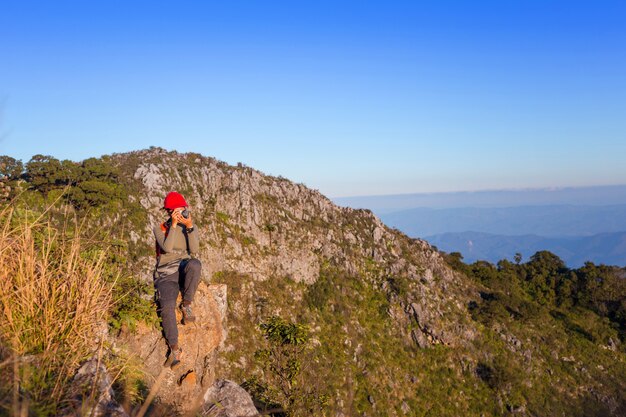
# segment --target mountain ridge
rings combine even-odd
[[[430,413],[441,416],[562,415],[620,415],[626,408],[623,398],[626,364],[618,304],[612,304],[611,292],[592,278],[599,273],[612,283],[613,268],[567,271],[552,254],[540,254],[528,264],[506,264],[502,271],[486,265],[470,266],[459,264],[458,259],[441,253],[424,240],[412,238],[382,223],[371,211],[339,207],[317,191],[279,177],[272,177],[242,165],[232,166],[203,155],[153,148],[74,163],[60,163],[52,158],[39,156],[12,185],[25,190],[19,197],[27,209],[50,200],[61,201],[60,212],[72,212],[89,220],[86,224],[103,239],[114,241],[132,281],[143,284],[133,296],[145,303],[150,298],[151,272],[154,262],[152,226],[166,219],[161,207],[164,194],[175,189],[186,197],[201,238],[200,253],[205,281],[226,289],[226,337],[212,360],[209,374],[241,383],[258,401],[268,404],[300,404],[293,415],[311,415],[311,403],[333,415],[403,416]],[[268,350],[262,328],[270,323],[283,323],[306,332],[309,343],[298,359],[302,365],[297,385],[307,389],[279,395],[272,388],[272,369],[263,366]],[[123,339],[133,338],[132,329],[121,327],[122,338],[111,335],[115,349],[123,350]],[[144,352],[167,348],[161,338],[153,346],[137,349],[140,361]],[[93,189],[107,191],[112,198],[103,198]],[[576,301],[581,294],[593,294],[589,300]],[[158,338],[159,330],[148,326],[147,331]]]
[[[484,337],[492,331],[505,342],[503,348],[516,352],[530,368],[527,377],[540,384],[543,366],[528,360],[533,354],[540,355],[529,341],[518,343],[514,324],[497,324],[485,333],[480,324],[473,319],[467,307],[482,301],[481,286],[448,267],[446,261],[424,240],[411,238],[385,226],[371,211],[336,207],[320,193],[281,178],[263,176],[260,172],[240,165],[235,167],[195,155],[170,153],[155,150],[139,153],[141,159],[132,176],[144,184],[143,195],[151,197],[142,201],[152,220],[156,220],[161,197],[172,188],[183,192],[202,214],[196,218],[210,230],[209,241],[203,260],[210,269],[220,271],[221,277],[239,276],[238,298],[233,307],[225,352],[246,352],[241,329],[253,332],[250,322],[260,322],[264,314],[280,314],[296,321],[305,320],[314,328],[321,327],[322,333],[315,333],[324,346],[339,348],[323,332],[330,332],[340,336],[344,347],[333,354],[347,361],[342,378],[322,372],[329,383],[340,383],[334,407],[342,414],[402,415],[409,409],[418,409],[425,404],[412,396],[411,376],[422,359],[432,360],[433,349],[440,345],[447,352],[440,360],[461,375],[478,375],[475,370],[486,364],[487,369],[503,370],[486,355]],[[232,363],[250,363],[244,354],[227,355],[217,363],[229,379],[240,380],[254,369],[246,366],[235,372]],[[353,394],[344,390],[363,377],[353,374],[351,362],[370,371],[368,375],[383,375],[393,369],[394,379],[366,377]],[[497,397],[513,410],[520,406],[513,393],[503,387]],[[452,396],[461,407],[470,407],[480,396],[466,396],[458,392]],[[405,369],[387,359],[395,351],[407,363],[416,363]],[[306,307],[296,300],[319,300],[305,309],[312,318],[305,318],[299,310]],[[342,308],[350,312],[339,327],[333,324]],[[394,396],[405,399],[395,402],[384,394],[386,387],[393,387]],[[374,311],[361,315],[377,304],[385,313],[377,319]],[[288,307],[279,300],[288,297],[296,301],[296,306]],[[408,355],[395,350],[399,345],[411,352],[416,348],[421,350]],[[430,367],[429,375],[421,374],[427,381],[440,371]],[[436,386],[426,382],[430,395],[438,396]],[[256,311],[246,311],[245,306],[260,304]],[[375,337],[372,331],[384,335],[387,340]],[[455,364],[449,355],[460,355]],[[290,297],[281,288],[284,284],[289,290]],[[212,201],[203,208],[198,202]],[[386,346],[385,350],[377,350],[376,345]],[[510,362],[512,369],[520,365]],[[343,291],[349,298],[343,300]]]

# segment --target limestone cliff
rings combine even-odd
[[[154,259],[151,227],[166,219],[160,208],[164,197],[172,189],[182,193],[189,203],[202,240],[199,255],[207,285],[225,285],[227,296],[218,318],[206,317],[208,341],[185,339],[198,352],[185,367],[195,373],[194,385],[185,388],[180,375],[171,375],[159,400],[177,407],[176,393],[186,389],[190,396],[204,391],[213,378],[227,378],[243,384],[254,394],[259,407],[269,404],[264,386],[269,376],[258,360],[267,344],[258,327],[271,315],[308,325],[312,339],[301,371],[307,389],[327,396],[326,408],[333,416],[470,415],[595,415],[588,410],[616,416],[626,409],[623,399],[624,352],[603,348],[603,338],[580,340],[580,325],[563,321],[559,313],[540,306],[526,295],[501,293],[500,304],[490,302],[494,296],[479,282],[451,269],[437,250],[423,240],[414,239],[386,226],[369,211],[339,207],[315,190],[280,177],[271,177],[244,165],[231,166],[212,158],[153,149],[113,155],[109,159],[121,172],[120,180],[129,192],[129,203],[140,206],[142,214],[126,231],[138,278],[150,282]],[[154,331],[141,333],[127,342],[143,354],[154,380],[165,351],[165,343]],[[215,301],[215,293],[202,296]],[[145,346],[155,347],[146,353]]]
[[[474,334],[465,305],[476,293],[465,277],[452,271],[445,263],[439,253],[423,240],[409,238],[397,231],[386,227],[371,211],[339,207],[317,191],[281,178],[267,176],[256,170],[243,166],[230,166],[220,161],[195,154],[180,154],[155,148],[149,150],[117,155],[116,159],[126,174],[126,180],[131,180],[141,187],[137,194],[149,217],[143,230],[131,232],[133,239],[147,246],[154,245],[150,227],[163,221],[162,200],[169,191],[176,190],[183,193],[189,203],[201,236],[201,253],[199,257],[203,263],[206,277],[223,270],[244,274],[252,281],[264,281],[272,277],[286,278],[311,285],[318,279],[321,265],[328,263],[339,267],[349,274],[373,281],[385,276],[408,278],[410,290],[409,301],[392,305],[389,313],[402,325],[415,324],[407,336],[422,346],[437,343],[456,345],[464,343]],[[145,279],[149,276],[152,259],[145,257]]]

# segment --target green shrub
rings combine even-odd
[[[329,397],[320,393],[315,386],[305,379],[303,370],[311,360],[309,346],[310,335],[307,325],[291,322],[277,316],[272,316],[258,326],[267,342],[267,348],[256,350],[254,357],[263,370],[265,379],[263,383],[248,383],[266,404],[281,404],[286,416],[293,416],[325,415],[324,410]]]

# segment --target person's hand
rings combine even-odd
[[[180,212],[182,211],[182,208],[177,208],[176,210],[175,208],[171,215],[172,223],[172,227],[174,228],[176,227],[178,223],[182,223],[181,219],[183,219],[183,218]]]
[[[173,227],[177,226],[178,223],[183,224],[186,228],[190,228],[194,225],[193,224],[190,212],[188,218],[183,217],[182,214],[183,208],[176,208],[172,214],[172,225]]]
[[[188,214],[188,218],[183,217],[181,213],[180,216],[180,220],[179,222],[184,225],[185,225],[186,228],[190,228],[193,227],[192,217],[190,211]]]

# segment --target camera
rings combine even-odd
[[[181,215],[186,219],[188,219],[190,214],[190,211],[187,209],[185,209],[181,211]]]

